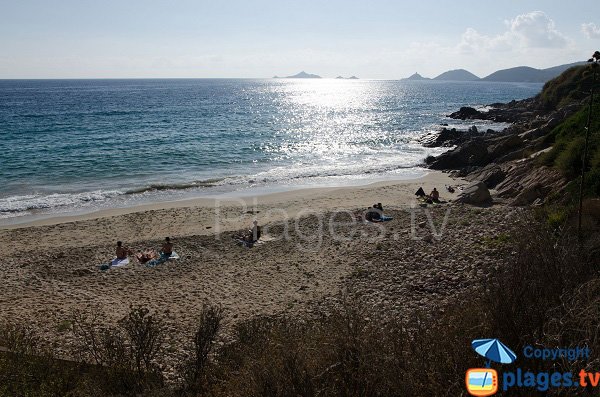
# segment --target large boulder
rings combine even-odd
[[[480,181],[474,181],[466,187],[463,190],[459,195],[456,201],[467,204],[480,205],[486,204],[491,202],[491,196],[489,191],[484,182]]]

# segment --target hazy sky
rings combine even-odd
[[[368,1],[336,0],[308,1],[262,0],[255,1],[199,0],[0,0],[0,78],[159,77],[265,77],[294,74],[302,70],[328,77],[356,75],[362,78],[402,78],[416,72],[432,77],[448,69],[465,68],[480,76],[484,76],[498,69],[522,65],[545,67],[587,59],[596,50],[600,50],[600,0],[544,1],[522,0],[498,1],[471,0],[431,1],[372,0]]]

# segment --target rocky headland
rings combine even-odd
[[[448,115],[449,118],[464,120],[486,120],[511,124],[501,131],[488,130],[480,131],[474,126],[466,130],[444,128],[433,136],[429,135],[423,138],[424,145],[431,147],[452,147],[452,149],[436,157],[431,156],[426,159],[427,166],[432,169],[445,171],[473,182],[482,182],[486,188],[492,190],[492,196],[495,201],[517,206],[543,203],[551,193],[560,191],[569,183],[569,175],[538,159],[551,151],[555,143],[557,132],[568,122],[585,112],[589,91],[585,89],[589,83],[585,73],[586,66],[579,66],[569,69],[557,78],[547,83],[538,96],[524,100],[490,104],[483,111],[470,107],[462,107],[457,111]]]

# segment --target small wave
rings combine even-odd
[[[150,192],[164,191],[171,190],[183,190],[195,188],[209,187],[216,186],[216,185],[228,178],[217,178],[213,179],[209,179],[185,183],[173,184],[152,184],[145,186],[128,190],[123,193],[129,195],[132,194],[140,194]]]
[[[0,216],[6,217],[10,214],[18,213],[33,210],[48,209],[67,206],[74,206],[85,203],[102,201],[123,194],[122,192],[117,190],[107,191],[96,190],[96,191],[76,193],[56,193],[47,195],[35,194],[31,195],[13,196],[0,199]]]

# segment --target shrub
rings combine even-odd
[[[119,321],[116,327],[102,325],[97,314],[86,316],[76,313],[72,320],[72,329],[78,343],[78,349],[81,361],[90,361],[103,369],[102,374],[95,381],[100,389],[108,395],[126,393],[136,393],[161,387],[164,382],[159,367],[155,361],[162,350],[165,331],[161,321],[151,314],[147,308],[139,307],[131,307],[129,314]]]
[[[568,143],[563,151],[559,153],[555,161],[556,166],[566,175],[572,178],[581,172],[582,160],[584,148],[585,140],[583,137],[576,137]]]
[[[188,392],[201,392],[205,390],[206,383],[207,367],[209,363],[209,356],[213,350],[214,344],[221,328],[223,317],[223,309],[213,306],[204,306],[200,315],[200,319],[193,340],[193,350],[190,356],[184,363],[181,369],[183,373],[186,383],[186,388]]]

